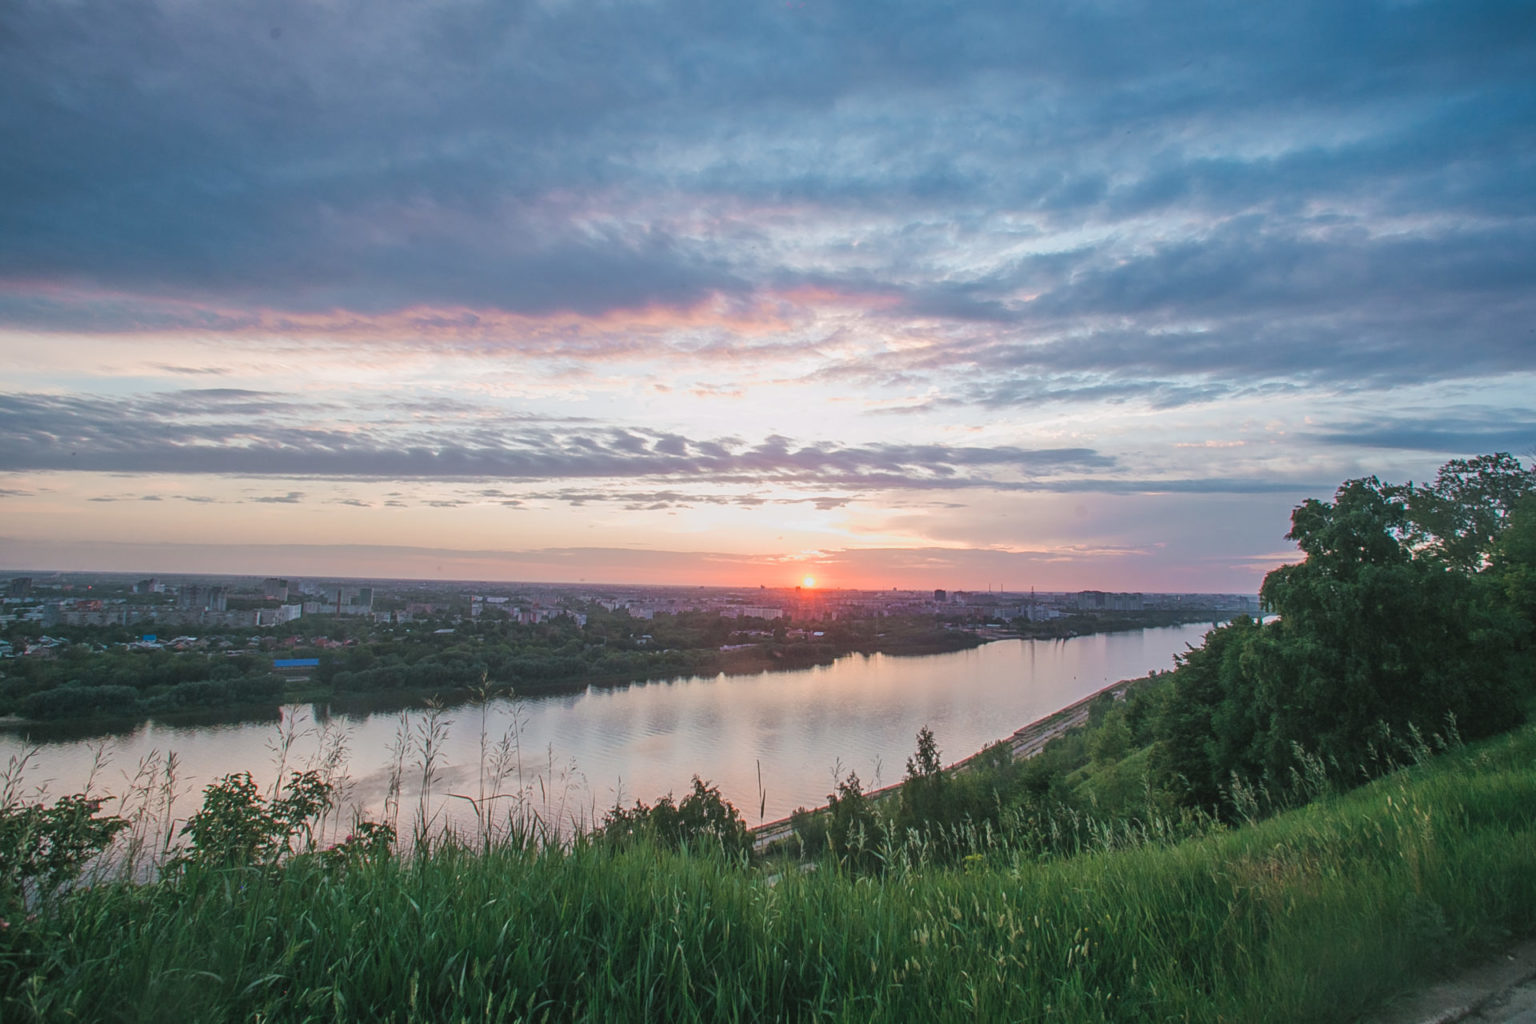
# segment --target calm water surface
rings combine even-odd
[[[822,668],[744,676],[693,677],[552,696],[499,699],[483,708],[464,706],[443,711],[435,738],[423,712],[336,716],[318,722],[309,705],[284,708],[284,725],[169,726],[152,722],[105,740],[109,764],[97,776],[96,791],[122,795],[140,764],[173,752],[178,762],[178,816],[197,809],[202,787],[229,772],[246,771],[268,783],[283,769],[307,768],[340,749],[344,755],[347,804],[368,816],[382,813],[392,774],[402,776],[402,824],[418,809],[426,748],[436,768],[428,814],[466,828],[474,822],[471,804],[446,794],[507,793],[493,804],[502,814],[519,805],[566,824],[592,821],[616,803],[686,792],[694,773],[716,784],[753,825],[824,801],[838,771],[856,771],[867,788],[899,781],[921,726],[932,728],[947,764],[970,754],[1110,683],[1171,667],[1173,655],[1200,643],[1208,624],[1048,641],[998,641],[967,651],[916,657],[850,655]],[[99,740],[44,743],[26,764],[26,786],[56,796],[84,789]],[[482,733],[490,746],[505,740],[507,777],[499,786],[482,778]],[[23,737],[0,734],[0,763],[29,749]]]

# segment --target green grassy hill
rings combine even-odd
[[[856,875],[825,854],[810,871],[725,857],[716,846],[669,851],[644,842],[617,847],[593,839],[569,849],[508,841],[477,851],[445,842],[424,856],[333,863],[303,855],[278,868],[191,866],[174,880],[142,886],[103,885],[58,899],[0,930],[0,1015],[6,1020],[911,1020],[1347,1021],[1465,954],[1528,933],[1536,919],[1536,729],[1526,728],[1394,773],[1363,788],[1267,820],[1178,842],[1107,832],[1077,855],[1040,858],[983,833],[972,836],[972,852],[952,866],[929,862],[920,843],[879,842],[880,870]]]

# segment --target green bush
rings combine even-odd
[[[0,918],[11,918],[23,907],[50,896],[78,877],[82,869],[110,845],[116,835],[130,824],[117,816],[98,816],[105,801],[81,794],[64,796],[50,804],[29,804],[8,798],[0,807]]]
[[[661,797],[653,807],[637,800],[633,808],[615,807],[608,812],[599,826],[598,835],[610,845],[625,846],[644,841],[670,850],[705,843],[717,846],[729,856],[746,856],[752,852],[752,837],[737,809],[720,795],[719,789],[694,776],[691,791],[675,804],[670,795]]]

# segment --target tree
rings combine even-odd
[[[1184,803],[1218,808],[1234,774],[1279,796],[1293,780],[1299,750],[1327,766],[1337,782],[1353,783],[1400,758],[1411,729],[1426,737],[1444,729],[1453,715],[1459,734],[1471,738],[1507,729],[1521,720],[1520,688],[1532,670],[1526,650],[1536,597],[1536,475],[1505,454],[1448,462],[1430,486],[1388,485],[1373,477],[1346,481],[1329,501],[1311,499],[1294,508],[1289,534],[1306,558],[1267,574],[1260,593],[1263,606],[1279,618],[1265,625],[1239,620],[1211,634],[1204,646],[1181,659],[1168,700],[1157,720],[1154,764],[1163,787]]]
[[[1490,580],[1499,590],[1512,609],[1530,625],[1536,625],[1536,495],[1527,495],[1512,511],[1493,548]]]
[[[1310,500],[1294,510],[1290,535],[1307,555],[1305,562],[1276,569],[1265,578],[1260,597],[1265,607],[1279,614],[1279,621],[1266,630],[1265,656],[1254,664],[1256,703],[1268,716],[1261,759],[1272,779],[1285,773],[1296,744],[1337,761],[1345,775],[1359,770],[1389,730],[1401,737],[1412,725],[1428,733],[1443,727],[1446,713],[1455,715],[1467,735],[1484,735],[1512,725],[1519,718],[1507,660],[1512,644],[1459,558],[1445,555],[1444,534],[1426,541],[1399,489],[1370,478],[1345,482],[1331,503]],[[1479,520],[1469,511],[1446,521],[1460,524]],[[1462,479],[1455,471],[1441,474],[1445,480]]]
[[[833,792],[828,795],[827,813],[830,819],[827,832],[827,844],[833,854],[849,868],[867,871],[874,870],[879,864],[878,842],[879,834],[876,815],[856,773],[851,770],[846,777],[838,781]]]
[[[1517,505],[1536,492],[1536,469],[1526,469],[1518,459],[1506,452],[1453,460],[1441,467],[1431,485],[1416,486],[1410,483],[1395,490],[1405,503],[1409,528],[1407,536],[1410,545],[1462,571],[1479,571],[1488,565],[1496,539],[1506,526]]]
[[[940,754],[932,731],[925,725],[917,733],[917,746],[915,754],[906,760],[906,773],[901,789],[896,825],[899,832],[931,826],[951,823],[953,809],[947,799],[947,779],[944,773]]]
[[[1114,763],[1122,759],[1130,749],[1131,741],[1131,734],[1123,713],[1110,713],[1093,734],[1090,743],[1091,760],[1097,765],[1106,765]]]
[[[1162,787],[1187,805],[1213,809],[1221,804],[1223,789],[1234,770],[1246,775],[1255,770],[1254,740],[1263,730],[1267,715],[1253,698],[1254,681],[1246,655],[1259,640],[1260,626],[1245,616],[1208,634],[1203,644],[1178,657],[1169,696],[1154,727],[1159,740],[1153,751],[1153,766]]]
[[[232,773],[205,788],[202,808],[191,815],[179,834],[192,837],[192,849],[183,852],[172,864],[181,868],[189,865],[220,866],[273,865],[293,851],[294,840],[302,838],[302,849],[307,850],[314,846],[314,824],[332,805],[333,786],[316,771],[293,772],[280,794],[269,801],[262,797],[248,772]]]

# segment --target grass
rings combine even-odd
[[[175,879],[148,885],[101,884],[46,902],[32,921],[10,921],[0,937],[0,1020],[329,1021],[811,1021],[1349,1021],[1458,958],[1529,932],[1536,917],[1536,728],[1459,749],[1351,792],[1251,825],[1175,843],[1154,841],[1047,860],[983,834],[960,866],[941,867],[913,848],[884,843],[885,871],[857,877],[824,858],[811,870],[746,864],[707,848],[668,852],[645,844],[617,850],[591,841],[562,846],[510,838],[473,850],[443,839],[408,856],[335,868],[316,857],[297,857],[279,869],[191,867]]]

